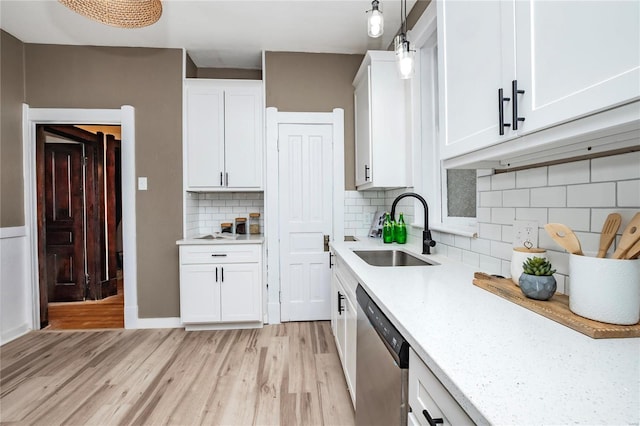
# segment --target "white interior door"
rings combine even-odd
[[[330,320],[330,285],[329,252],[325,251],[324,236],[330,236],[332,229],[333,153],[332,126],[325,124],[280,124],[279,129],[279,196],[281,295],[281,321]]]

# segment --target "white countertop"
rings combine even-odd
[[[383,244],[379,241],[367,241],[331,243],[335,253],[343,258],[364,287],[452,395],[476,423],[520,425],[539,424],[640,424],[640,338],[614,339],[593,339],[499,297],[472,284],[473,274],[477,269],[438,255],[426,256],[441,265],[410,267],[372,267],[352,252],[352,248],[381,249],[398,248],[415,252],[415,247]]]
[[[236,238],[217,238],[213,239],[201,238],[196,237],[192,238],[183,239],[176,241],[176,245],[208,245],[231,244],[262,244],[264,241],[264,234],[245,234],[243,235],[237,235]],[[234,236],[237,234],[229,234]]]

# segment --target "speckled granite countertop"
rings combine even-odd
[[[414,349],[474,421],[483,424],[519,425],[544,424],[640,424],[640,338],[626,339],[593,339],[472,285],[473,268],[437,255],[427,257],[441,264],[437,266],[399,267],[372,267],[353,253],[352,249],[386,249],[390,247],[377,241],[333,242],[331,247],[345,262],[368,292],[402,333]],[[392,248],[416,249],[409,246],[396,246]]]
[[[226,234],[227,236],[231,236],[231,238],[202,238],[203,236],[192,238],[188,238],[176,241],[176,245],[190,245],[233,244],[262,244],[264,241],[264,235],[260,234],[246,234],[242,235]],[[234,235],[237,238],[233,238]]]

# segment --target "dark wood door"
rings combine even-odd
[[[72,301],[85,300],[85,263],[83,178],[84,156],[84,148],[82,144],[70,143],[46,143],[44,149],[44,188],[45,206],[44,210],[47,289],[49,302]]]

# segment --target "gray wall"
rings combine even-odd
[[[135,106],[136,124],[136,176],[148,176],[149,190],[137,192],[136,201],[139,317],[179,317],[179,287],[178,252],[175,242],[182,234],[182,50],[176,49],[116,48],[25,44],[26,84],[26,100],[31,107],[66,108],[119,108],[123,105]]]
[[[197,78],[220,79],[237,79],[262,80],[262,71],[260,70],[230,68],[197,68]]]
[[[295,112],[329,112],[336,108],[344,108],[345,141],[345,189],[355,189],[355,174],[354,105],[352,81],[363,59],[363,55],[277,52],[266,52],[264,73],[266,92],[266,107],[277,107],[280,111]]]
[[[0,227],[7,227],[24,226],[23,172],[22,161],[22,104],[25,100],[24,81],[24,44],[20,41],[4,31],[0,31],[0,164]]]

